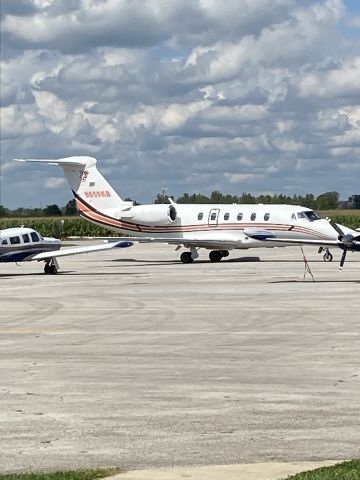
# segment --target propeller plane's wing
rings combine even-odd
[[[35,260],[40,261],[55,258],[73,255],[83,254],[92,252],[108,250],[115,248],[126,248],[132,246],[133,244],[132,242],[123,240],[112,243],[106,243],[99,245],[88,246],[78,247],[70,247],[62,249],[56,251],[52,251],[42,252],[34,255],[30,260]]]

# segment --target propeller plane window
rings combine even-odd
[[[211,215],[211,220],[214,221],[216,220],[216,214],[214,211]]]
[[[252,213],[250,219],[252,220],[250,221],[255,221],[256,219],[256,213]]]
[[[7,239],[3,239],[5,240],[2,240],[2,245],[7,245],[8,244],[8,240]]]
[[[264,221],[268,221],[270,218],[270,213],[265,213],[264,217]]]
[[[20,241],[20,237],[18,236],[13,236],[15,237],[10,237],[10,243],[14,245],[14,244],[18,244],[22,243]]]
[[[23,234],[22,237],[24,243],[29,243],[30,241],[29,235],[27,234]]]
[[[36,232],[32,232],[30,233],[32,241],[35,242],[39,242],[40,240],[38,234]]]
[[[229,220],[229,213],[225,213],[224,215],[224,219],[225,221]]]
[[[202,220],[203,218],[203,214],[201,211],[198,215],[198,220]]]
[[[242,213],[238,213],[237,218],[238,221],[241,221],[243,217],[243,214]]]

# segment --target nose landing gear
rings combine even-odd
[[[333,256],[329,250],[329,248],[325,247],[321,247],[320,246],[318,254],[324,252],[323,259],[323,261],[327,262],[331,262],[333,260]]]

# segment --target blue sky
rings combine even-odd
[[[196,192],[207,194],[216,189],[237,195],[243,192],[301,194],[337,190],[345,198],[360,191],[360,2],[353,0],[235,0],[231,2],[216,0],[102,0],[3,0],[1,14],[2,49],[1,78],[1,178],[0,202],[8,207],[65,204],[72,195],[58,168],[14,163],[13,158],[57,158],[70,155],[88,155],[97,157],[99,167],[122,196],[149,203],[163,187],[172,195]]]

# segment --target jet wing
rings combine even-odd
[[[253,237],[253,238],[266,242],[270,242],[299,245],[303,245],[326,246],[339,246],[341,243],[335,240],[320,240],[292,239],[281,239],[272,237],[264,238],[259,238]]]
[[[339,246],[340,242],[337,240],[305,239],[301,239],[277,238],[274,233],[264,230],[247,229],[244,232],[246,235],[253,239],[265,242],[289,244],[300,245],[306,245],[329,246]]]
[[[74,255],[89,253],[99,251],[109,250],[115,248],[125,248],[129,247],[133,245],[133,243],[129,241],[120,240],[119,242],[117,238],[117,242],[106,243],[99,245],[88,246],[80,247],[71,247],[53,251],[42,252],[35,255],[31,258],[31,261],[36,260],[38,261],[67,256]]]
[[[181,245],[187,248],[193,246],[198,248],[217,249],[224,249],[229,250],[241,247],[242,243],[241,238],[223,238],[225,237],[218,238],[214,237],[207,239],[195,238],[171,237],[173,238],[165,237],[137,237],[68,237],[71,239],[89,239],[106,240],[109,242],[115,242],[120,240],[138,243],[159,243],[179,246]]]

